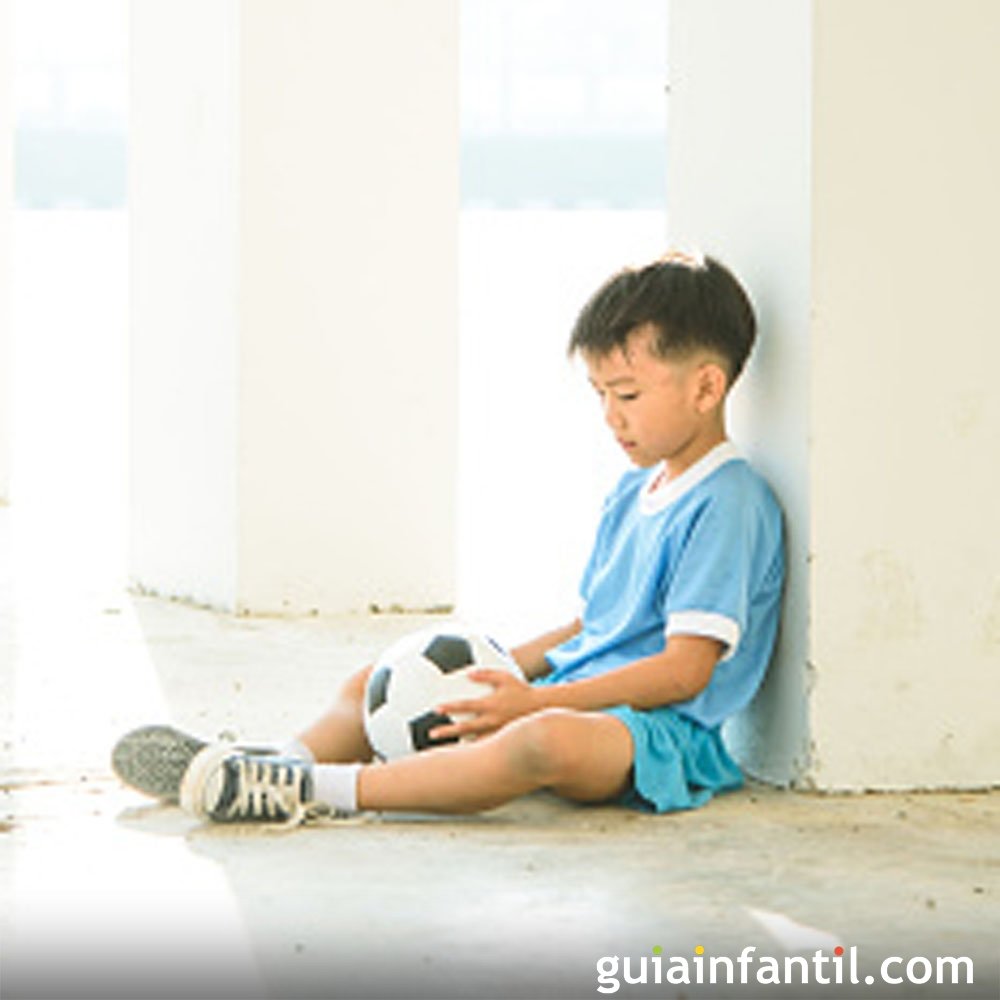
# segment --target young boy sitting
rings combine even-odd
[[[511,651],[527,680],[496,670],[473,675],[492,689],[481,698],[439,706],[443,713],[466,713],[466,719],[439,727],[433,737],[476,737],[387,762],[375,762],[361,721],[368,667],[349,678],[328,712],[279,752],[209,744],[166,726],[146,726],[123,737],[113,751],[113,766],[122,780],[148,794],[176,801],[200,818],[221,822],[297,822],[315,813],[394,810],[462,813],[488,809],[542,788],[577,802],[619,801],[642,810],[662,812],[699,806],[715,793],[740,786],[742,775],[723,744],[719,725],[749,702],[762,680],[776,640],[784,572],[782,517],[774,495],[727,439],[724,408],[728,392],[743,368],[755,338],[755,320],[748,297],[730,272],[713,259],[673,253],[645,267],[616,273],[587,302],[573,329],[569,353],[581,355],[611,431],[634,464],[607,498],[581,586],[584,608],[581,617]]]

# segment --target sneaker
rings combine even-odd
[[[232,745],[218,744],[203,749],[191,762],[180,785],[180,805],[197,817],[219,823],[265,823],[294,826],[327,810],[313,800],[313,773],[311,763],[296,757],[247,753]]]
[[[112,751],[111,762],[113,771],[123,783],[151,797],[174,803],[178,801],[181,781],[193,758],[208,745],[205,741],[167,725],[147,725],[131,731],[119,739]]]
[[[115,774],[123,783],[148,796],[176,804],[179,800],[179,790],[184,775],[194,757],[208,746],[208,742],[171,726],[157,724],[139,727],[121,737],[112,750],[111,765]],[[246,752],[261,756],[278,752],[275,748],[263,746],[253,747],[244,745],[239,748]]]

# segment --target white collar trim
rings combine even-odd
[[[679,476],[653,489],[665,466],[665,462],[658,463],[653,469],[640,494],[640,511],[644,514],[654,514],[663,510],[688,492],[723,465],[731,461],[741,459],[738,449],[731,441],[725,440],[716,446]]]

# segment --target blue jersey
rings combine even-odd
[[[546,655],[553,672],[545,680],[552,683],[594,676],[663,650],[671,634],[696,635],[717,638],[725,648],[707,687],[692,699],[672,705],[676,711],[707,727],[714,727],[748,703],[760,685],[773,650],[779,618],[784,569],[782,515],[770,488],[727,440],[676,478],[654,489],[661,467],[628,471],[605,502],[594,546],[580,585],[584,604],[581,633]]]

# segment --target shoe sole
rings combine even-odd
[[[170,726],[162,725],[149,725],[131,731],[119,740],[112,751],[111,764],[114,772],[123,783],[151,797],[174,803],[178,802],[180,788],[184,775],[193,759],[207,746],[206,742]]]

